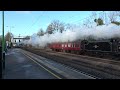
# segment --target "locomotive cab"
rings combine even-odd
[[[119,56],[120,54],[120,41],[118,41],[117,48],[117,52]]]
[[[85,45],[89,43],[88,42],[87,40],[82,40],[81,43],[81,49],[84,50],[85,50]]]
[[[112,50],[113,54],[119,55],[120,53],[120,40],[118,39],[111,39],[112,45]]]

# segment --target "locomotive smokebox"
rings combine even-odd
[[[110,42],[113,42],[111,43],[118,41],[115,39],[111,39]]]

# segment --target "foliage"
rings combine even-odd
[[[100,18],[96,19],[94,19],[94,22],[98,23],[97,24],[97,26],[102,25],[104,25],[103,20]]]
[[[118,25],[120,25],[120,22],[114,21],[110,23],[112,23]]]

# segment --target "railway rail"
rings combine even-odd
[[[56,53],[49,51],[33,49],[32,48],[30,49],[27,48],[25,49],[29,51],[45,57],[48,58],[49,58],[58,62],[60,62],[67,65],[71,66],[80,70],[86,71],[86,72],[96,76],[96,77],[105,78],[120,78],[120,63],[119,61],[115,61],[107,59],[96,58],[92,57],[84,56],[80,55],[79,57],[79,55],[75,55],[66,53],[62,53],[60,52]]]
[[[34,49],[37,51],[42,51],[40,50],[45,51],[51,53],[55,53],[59,55],[60,53],[60,55],[73,56],[79,58],[81,58],[91,60],[92,58],[92,61],[95,61],[107,63],[111,64],[120,65],[120,59],[118,60],[107,59],[95,57],[88,56],[84,55],[80,55],[68,53],[60,52],[53,51],[41,49]]]
[[[41,67],[43,68],[54,76],[59,79],[101,79],[99,78],[84,72],[76,70],[76,69],[70,67],[60,63],[57,63],[53,61],[37,55],[33,53],[26,51],[22,50],[21,53],[22,53],[33,61]]]

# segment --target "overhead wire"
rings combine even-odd
[[[39,15],[35,22],[31,23],[33,24],[29,26],[31,27],[28,28],[28,32],[36,23],[36,21],[37,23],[44,12],[45,14],[45,11],[43,11],[42,14]],[[70,23],[78,22],[79,23],[84,23],[79,21],[83,21],[83,20],[91,18],[93,15],[92,15],[90,16],[89,16],[85,18],[75,21],[71,21]],[[69,16],[71,17],[67,17],[71,19],[72,18],[77,17],[75,16]],[[99,15],[105,11],[103,11],[98,13],[96,14]],[[47,15],[48,18],[52,18],[51,17]],[[106,12],[106,14],[107,14],[107,13]]]
[[[37,23],[44,12],[43,10],[42,14],[40,14],[36,20],[35,21],[35,22],[31,23],[33,24],[29,26],[31,27],[27,28],[28,32],[36,23],[36,21]]]

